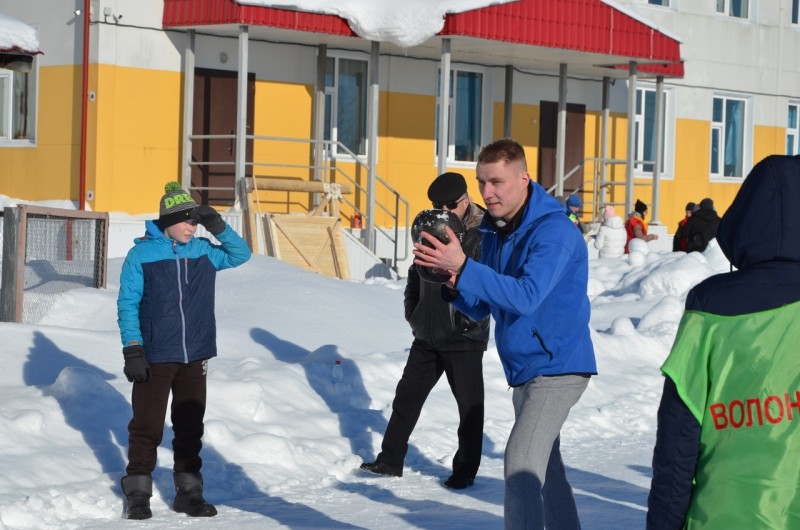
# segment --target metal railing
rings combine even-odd
[[[268,155],[259,154],[260,159],[245,163],[253,176],[271,176],[297,178],[304,172],[303,177],[328,183],[349,183],[353,188],[353,198],[343,195],[339,198],[350,210],[341,211],[340,216],[345,225],[356,225],[355,219],[360,219],[363,227],[368,220],[366,207],[370,191],[355,177],[345,170],[343,166],[353,165],[355,172],[363,171],[367,175],[369,168],[364,158],[357,155],[340,142],[287,137],[247,135],[246,140],[253,141],[253,153],[268,150]],[[403,231],[405,237],[400,241],[400,226],[409,227],[410,219],[410,203],[383,178],[375,175],[376,188],[372,194],[377,208],[390,222],[383,226],[373,221],[374,231],[386,238],[393,250],[391,268],[397,272],[397,263],[409,259],[409,230]],[[265,145],[282,144],[305,144],[309,149],[302,154],[285,155],[277,147],[274,151]],[[189,135],[189,141],[235,141],[235,134],[216,134],[212,135]],[[195,167],[235,167],[235,161],[192,161],[189,165]],[[235,191],[235,186],[190,186],[189,190],[206,191]],[[307,163],[288,163],[284,161],[293,158],[305,158]],[[311,199],[310,212],[319,202],[319,196]],[[391,198],[388,204],[377,197],[387,195]],[[314,161],[315,153],[321,153],[321,160]],[[365,243],[363,231],[358,239]],[[336,155],[330,156],[335,149]]]

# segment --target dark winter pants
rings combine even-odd
[[[188,364],[170,363],[150,365],[151,377],[148,382],[133,384],[132,401],[133,417],[129,424],[128,474],[151,474],[157,463],[157,449],[162,440],[166,413],[170,392],[172,393],[171,417],[173,432],[174,472],[198,472],[202,465],[200,454],[204,429],[203,421],[206,402],[206,375],[207,361],[197,361]]]
[[[581,530],[572,489],[568,482],[560,451],[560,431],[572,406],[576,404],[589,383],[589,377],[577,375],[562,375],[548,377],[540,376],[513,390],[513,402],[515,413],[515,422],[508,439],[505,454],[505,485],[504,518],[505,530],[541,530],[545,528],[559,530]]]
[[[392,412],[377,460],[395,467],[402,467],[407,451],[409,438],[419,418],[422,407],[430,392],[444,371],[457,403],[460,421],[458,431],[458,448],[453,463],[453,474],[462,477],[474,478],[477,473],[481,459],[484,415],[484,391],[482,365],[483,350],[446,352],[439,351],[416,339],[412,345],[403,374],[397,386]]]

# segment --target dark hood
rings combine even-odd
[[[717,235],[718,244],[730,262],[738,269],[769,261],[783,261],[800,262],[800,156],[773,155],[764,159],[755,166],[745,180],[729,209],[723,215]]]

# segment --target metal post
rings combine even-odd
[[[656,82],[655,132],[654,136],[655,146],[655,160],[653,178],[652,203],[651,208],[652,212],[651,219],[651,224],[660,224],[659,217],[659,206],[660,180],[663,169],[663,140],[664,114],[665,110],[663,102],[664,94],[664,77],[659,75]]]
[[[316,84],[314,98],[313,153],[314,166],[313,177],[315,181],[326,182],[329,176],[324,173],[323,165],[325,154],[324,135],[325,113],[326,101],[325,94],[325,80],[327,56],[327,44],[320,44],[317,49],[316,78]],[[312,206],[315,207],[321,202],[321,193],[313,193]]]
[[[627,130],[627,150],[626,157],[627,161],[626,168],[626,178],[625,187],[626,191],[625,202],[625,215],[633,210],[634,196],[634,174],[635,152],[635,128],[636,108],[637,86],[637,64],[634,60],[629,63],[628,107],[627,112],[628,125]]]
[[[184,55],[183,106],[183,138],[181,176],[182,185],[185,189],[189,189],[191,182],[191,170],[192,142],[189,138],[193,131],[194,78],[195,62],[195,31],[191,29],[187,31],[187,40]]]
[[[438,136],[437,140],[438,144],[437,156],[438,166],[438,174],[446,173],[447,163],[448,142],[450,94],[450,54],[451,42],[449,38],[444,38],[442,41],[442,46],[440,70],[439,108],[438,125]]]
[[[608,176],[608,169],[607,165],[608,153],[608,132],[610,120],[610,93],[611,79],[607,76],[603,78],[602,91],[602,107],[601,130],[600,175],[600,205],[596,206],[604,206],[607,200],[606,193],[606,184]]]
[[[248,53],[249,48],[248,25],[239,25],[238,74],[237,117],[236,130],[236,154],[235,169],[236,191],[239,204],[247,198],[238,195],[242,189],[241,183],[243,182],[246,174],[246,158],[247,132],[246,128],[247,122],[247,110],[248,106],[247,95]]]
[[[556,192],[556,196],[563,196],[564,192],[565,156],[566,120],[567,74],[567,63],[561,63],[559,67],[559,90],[558,113],[557,138],[556,155],[556,177],[557,181]]]
[[[514,74],[513,65],[506,65],[505,70],[505,86],[504,109],[504,124],[503,135],[507,138],[511,137],[512,125],[513,84]]]
[[[372,253],[376,253],[375,222],[375,193],[378,125],[379,99],[380,43],[374,40],[371,44],[371,58],[369,66],[369,86],[367,116],[367,126],[368,146],[367,159],[368,171],[366,225],[367,234],[366,235],[367,246]]]

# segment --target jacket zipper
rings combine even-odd
[[[181,338],[184,359],[184,363],[188,363],[188,351],[186,345],[186,327],[185,316],[183,308],[183,292],[181,282],[180,258],[178,255],[176,247],[177,242],[173,241],[172,248],[176,260],[177,274],[177,280],[179,296],[179,310],[181,318],[182,329]],[[188,284],[188,270],[186,278]]]
[[[553,360],[553,356],[552,352],[548,349],[544,342],[544,341],[538,332],[538,330],[534,330],[533,332],[533,336],[537,339],[541,346],[544,352],[547,353],[549,360],[551,361]]]

